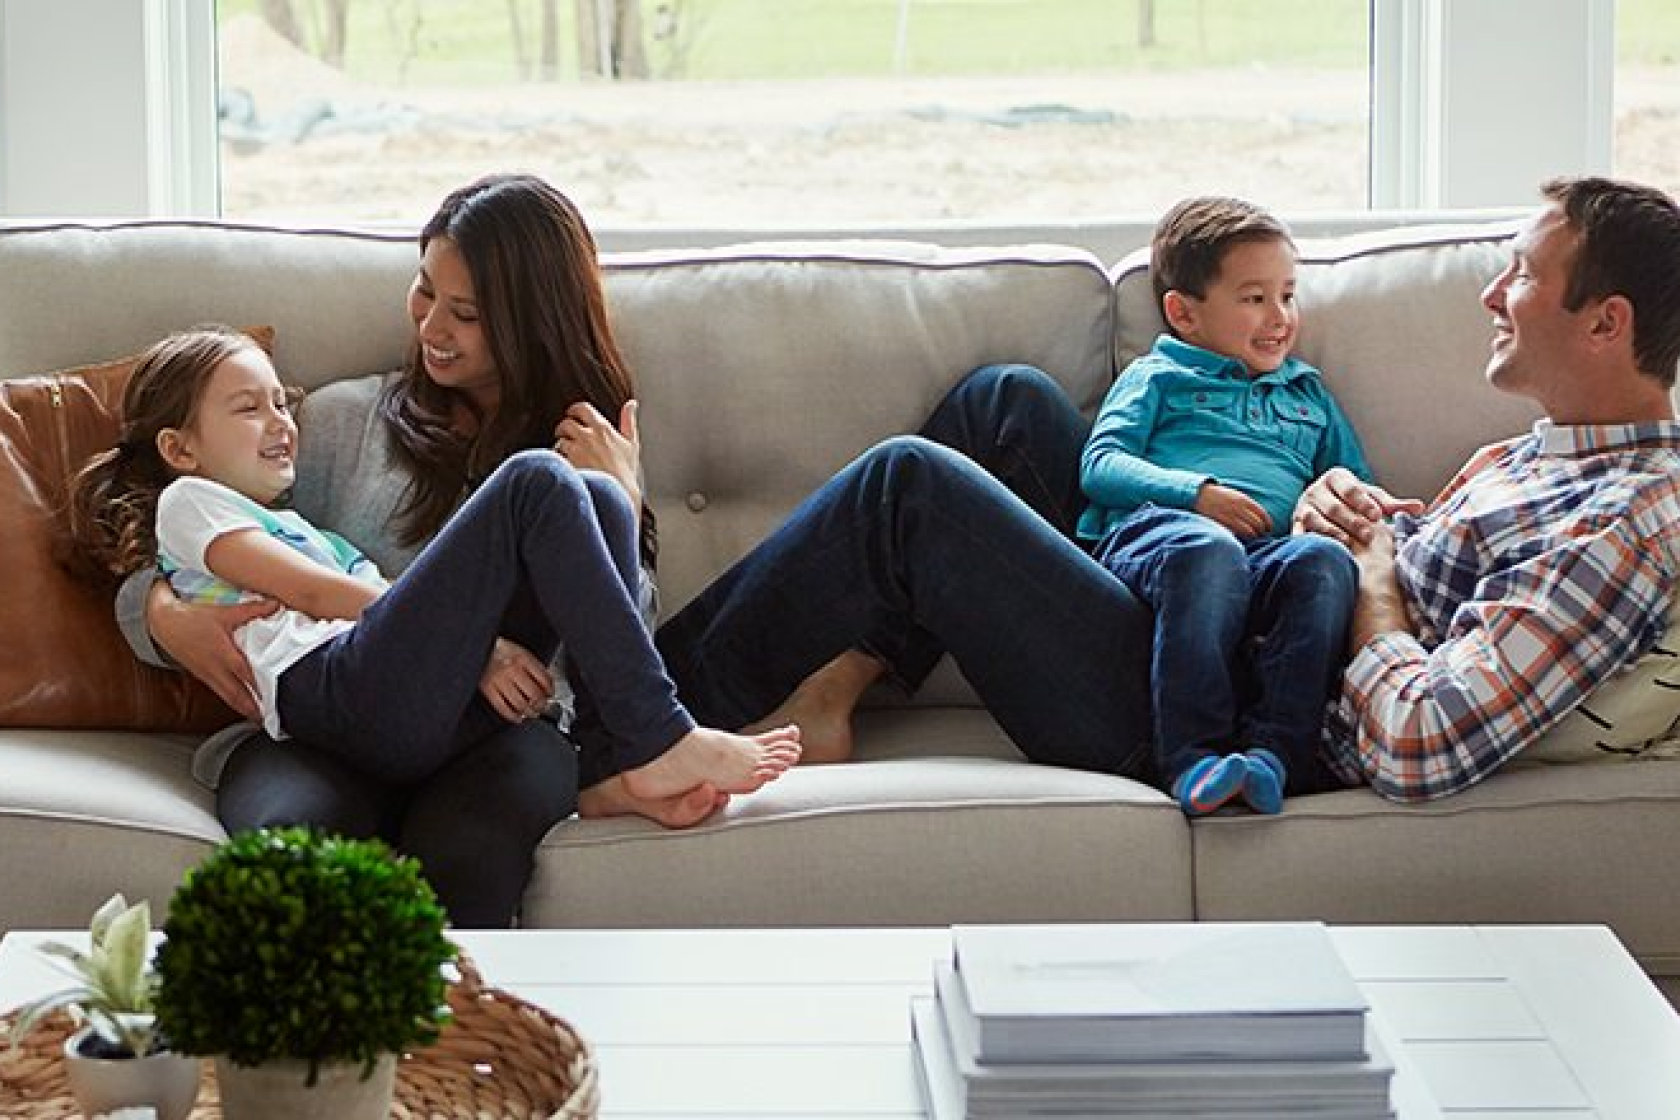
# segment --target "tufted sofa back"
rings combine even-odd
[[[1087,412],[1096,408],[1115,371],[1148,346],[1160,326],[1141,252],[1109,267],[1081,249],[1041,245],[959,249],[892,241],[822,242],[610,254],[605,259],[611,308],[643,399],[643,432],[650,494],[662,522],[664,608],[676,608],[780,520],[795,503],[871,442],[913,429],[962,373],[988,362],[1025,361],[1050,371]],[[306,387],[396,368],[408,336],[403,297],[418,257],[409,233],[250,227],[214,221],[0,227],[0,378],[24,376],[134,353],[171,330],[210,320],[275,326],[281,374]],[[1302,244],[1302,356],[1321,367],[1364,437],[1376,471],[1398,493],[1431,494],[1475,446],[1526,428],[1533,407],[1496,393],[1481,378],[1490,329],[1476,294],[1503,264],[1510,223],[1412,228]]]

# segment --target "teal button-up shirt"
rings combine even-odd
[[[1252,378],[1240,362],[1163,333],[1150,352],[1130,364],[1108,393],[1081,458],[1081,485],[1089,504],[1077,525],[1080,537],[1097,541],[1127,515],[1146,504],[1191,510],[1201,485],[1211,480],[1240,491],[1258,502],[1271,518],[1273,535],[1287,535],[1295,505],[1306,485],[1332,466],[1343,466],[1368,482],[1372,477],[1357,435],[1312,366],[1291,356],[1275,371]]]

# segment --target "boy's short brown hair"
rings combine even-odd
[[[1197,299],[1205,298],[1208,286],[1216,280],[1227,251],[1236,244],[1253,241],[1283,240],[1293,246],[1293,240],[1286,226],[1265,209],[1244,200],[1221,196],[1203,196],[1186,199],[1173,206],[1159,221],[1152,236],[1150,270],[1152,284],[1158,307],[1168,291],[1175,290]]]

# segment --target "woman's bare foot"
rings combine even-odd
[[[798,761],[801,752],[799,728],[790,725],[751,735],[742,735],[698,726],[652,762],[623,773],[625,789],[637,798],[654,799],[677,795],[705,783],[727,793],[750,793],[776,778]]]
[[[807,677],[775,711],[743,729],[746,734],[788,724],[798,725],[801,733],[802,763],[844,762],[851,757],[853,750],[852,715],[864,691],[884,674],[886,668],[877,658],[858,650],[848,650]]]
[[[692,827],[710,818],[727,805],[731,795],[719,791],[709,784],[702,784],[670,797],[648,799],[637,797],[626,788],[622,775],[616,775],[579,792],[578,811],[582,818],[601,818],[626,815],[642,816],[668,828],[681,829]]]

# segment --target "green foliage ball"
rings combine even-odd
[[[248,831],[230,838],[187,875],[172,899],[156,961],[159,983],[155,1007],[158,1025],[177,1051],[195,1055],[220,1055],[246,1067],[276,1058],[309,1061],[311,1081],[323,1061],[356,1061],[370,1071],[379,1057],[434,1040],[448,1015],[442,966],[456,957],[456,947],[444,936],[445,914],[413,859],[395,856],[383,842],[340,838],[301,828]]]

